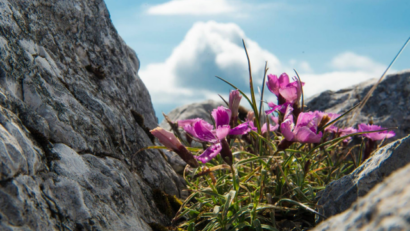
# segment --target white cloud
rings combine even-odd
[[[247,60],[242,44],[242,38],[246,41],[248,51],[250,56],[255,86],[255,91],[262,81],[263,71],[266,59],[268,61],[269,73],[278,75],[285,72],[294,77],[293,68],[297,69],[302,79],[306,84],[304,90],[306,97],[319,93],[325,90],[339,90],[378,76],[383,72],[385,66],[374,61],[367,57],[358,55],[352,52],[345,52],[334,57],[328,64],[335,70],[324,73],[315,73],[307,61],[292,60],[286,65],[282,64],[275,55],[261,48],[258,43],[248,38],[238,25],[231,23],[220,23],[209,21],[195,23],[183,40],[173,51],[171,55],[162,63],[154,63],[142,68],[139,74],[150,92],[155,108],[159,112],[189,103],[202,101],[208,99],[219,99],[218,94],[222,94],[225,98],[232,88],[215,77],[216,75],[225,79],[244,91],[249,92],[249,82]],[[275,98],[270,92],[266,91],[265,100],[271,100]]]
[[[303,75],[303,79],[306,83],[305,88],[305,92],[308,97],[326,90],[332,90],[337,91],[337,90],[349,87],[370,79],[379,77],[383,73],[387,66],[374,61],[368,57],[358,55],[352,52],[345,52],[334,57],[330,63],[330,67],[334,67],[335,71],[319,74],[314,74],[312,73]]]
[[[254,77],[256,83],[260,84],[262,78],[264,65],[267,59],[271,71],[277,71],[281,70],[281,65],[278,59],[274,55],[263,49],[255,42],[247,38],[245,34],[236,24],[230,23],[224,24],[211,21],[205,23],[201,22],[195,23],[186,35],[183,41],[175,48],[170,56],[165,62],[161,63],[150,64],[145,68],[140,71],[140,76],[146,85],[150,92],[154,105],[167,105],[174,104],[175,106],[203,100],[210,98],[218,98],[217,94],[222,94],[227,95],[231,87],[214,77],[217,75],[229,81],[238,87],[245,90],[249,89],[247,59],[242,44],[242,38],[246,41],[247,48],[251,59]]]
[[[375,62],[369,58],[365,56],[361,56],[356,54],[352,52],[346,52],[337,56],[332,60],[331,65],[333,67],[338,70],[364,70],[372,72],[373,71],[377,71],[379,72],[384,70],[386,66]]]
[[[231,13],[237,11],[237,9],[233,3],[226,0],[171,0],[171,1],[161,4],[150,7],[147,12],[148,14],[157,15],[214,15],[218,14]]]

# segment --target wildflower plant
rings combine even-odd
[[[296,77],[291,81],[286,73],[281,74],[279,78],[275,75],[269,75],[266,84],[268,90],[278,98],[278,104],[266,102],[270,109],[264,112],[261,106],[257,109],[257,103],[263,102],[263,98],[257,101],[254,93],[250,62],[248,57],[250,88],[250,97],[231,83],[221,78],[220,79],[234,88],[225,107],[221,106],[212,110],[213,125],[200,118],[176,121],[169,121],[172,131],[156,128],[150,132],[165,146],[152,148],[167,148],[177,153],[187,164],[184,175],[190,195],[184,201],[172,221],[172,226],[181,230],[283,230],[286,225],[300,230],[314,226],[314,216],[323,216],[314,210],[316,193],[324,188],[328,183],[349,173],[371,155],[377,141],[392,137],[395,133],[376,125],[359,124],[357,128],[351,127],[341,127],[337,125],[338,121],[352,111],[355,107],[343,114],[327,113],[319,111],[306,111],[303,102],[303,83],[296,71]],[[251,109],[244,121],[240,121],[238,114],[239,103],[243,98],[248,102]],[[353,136],[363,137],[361,144],[348,145]],[[190,147],[192,140],[201,143],[203,148]],[[188,139],[180,139],[184,134]],[[264,83],[267,69],[265,68]]]

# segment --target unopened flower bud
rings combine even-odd
[[[158,138],[159,142],[163,144],[164,146],[178,154],[184,161],[192,167],[198,167],[199,165],[197,161],[194,157],[181,143],[175,136],[174,134],[163,129],[159,127],[156,128],[150,131],[152,135],[153,135],[157,138]]]

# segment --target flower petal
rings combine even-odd
[[[286,140],[291,141],[294,139],[294,135],[292,131],[293,129],[294,123],[293,125],[293,120],[287,119],[285,120],[284,120],[280,126],[281,130],[280,130],[282,134],[285,138]]]
[[[225,138],[228,134],[230,131],[231,130],[229,125],[223,125],[225,126],[220,126],[217,128],[216,129],[216,135],[219,140],[221,140]]]
[[[280,89],[281,88],[285,88],[289,83],[289,78],[287,74],[286,73],[282,73],[278,80],[279,84]]]
[[[219,143],[212,145],[205,150],[200,156],[197,156],[195,157],[203,163],[206,163],[215,157],[219,154],[222,148],[221,144]]]
[[[217,107],[219,108],[213,110],[212,113],[212,115],[215,121],[216,128],[220,127],[218,126],[229,125],[230,120],[231,116],[231,110],[226,108],[222,106]]]
[[[396,135],[395,134],[393,131],[387,131],[386,129],[386,131],[363,134],[361,135],[372,140],[380,140],[390,138]],[[375,131],[385,129],[380,126],[376,125],[359,124],[358,127],[359,128],[358,131],[360,132],[371,131]]]
[[[266,84],[268,88],[271,92],[277,96],[279,96],[279,83],[278,79],[276,75],[269,74],[268,76],[268,80]]]
[[[208,125],[210,124],[203,120],[199,120],[201,121],[196,122],[193,127],[195,134],[191,134],[194,136],[199,139],[203,141],[212,142],[217,142],[217,140],[215,136],[212,132],[212,131]]]
[[[319,143],[321,140],[322,136],[322,132],[321,132],[318,134],[317,134],[309,129],[308,127],[303,127],[299,128],[296,135],[295,136],[295,140],[299,142],[306,143]]]
[[[272,124],[269,124],[269,130],[270,132],[274,131],[278,129],[279,125],[277,123],[274,127]],[[261,128],[261,133],[263,134],[267,132],[268,131],[267,128],[267,123],[265,123]]]
[[[247,134],[251,129],[251,124],[253,127],[253,122],[246,122],[241,124],[240,124],[236,127],[230,130],[229,135],[240,135]]]
[[[279,90],[279,94],[289,103],[293,103],[297,100],[299,95],[298,96],[298,91],[297,87],[291,86],[293,85],[288,85],[288,86],[284,88],[280,88]]]
[[[199,118],[195,118],[197,119],[193,119],[179,120],[177,122],[179,127],[184,127],[186,125],[191,125],[199,120],[202,120]]]

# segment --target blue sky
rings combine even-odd
[[[293,67],[297,70],[306,84],[304,89],[308,97],[327,89],[336,90],[356,84],[368,79],[379,77],[403,44],[410,35],[410,0],[348,0],[340,1],[318,0],[271,1],[263,0],[246,1],[242,0],[173,0],[165,1],[105,0],[115,27],[127,44],[136,51],[141,63],[139,75],[149,89],[158,118],[162,120],[161,112],[167,113],[172,109],[183,104],[200,101],[211,98],[218,99],[217,93],[227,97],[231,88],[218,80],[213,76],[218,75],[230,81],[247,92],[248,88],[246,57],[242,48],[241,39],[245,39],[250,54],[255,80],[259,85],[262,80],[264,62],[268,60],[269,73],[280,75],[283,71],[293,76]],[[391,72],[410,69],[410,47],[404,51]],[[266,93],[265,98],[275,100],[271,93]]]

